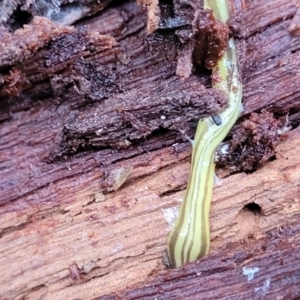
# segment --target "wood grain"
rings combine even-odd
[[[125,186],[116,192],[107,194],[103,202],[96,202],[97,182],[96,175],[82,190],[74,190],[72,194],[68,189],[61,189],[60,198],[70,197],[69,202],[34,214],[34,219],[27,216],[26,211],[2,213],[2,224],[13,224],[7,231],[2,233],[1,244],[1,264],[6,272],[2,274],[2,297],[12,299],[27,295],[31,300],[38,291],[42,296],[58,299],[66,299],[74,295],[86,299],[106,294],[113,291],[122,290],[127,286],[144,282],[165,268],[162,262],[162,256],[170,226],[165,218],[169,209],[178,208],[184,192],[180,190],[185,186],[188,176],[189,164],[184,157],[189,154],[189,150],[182,152],[180,156],[173,150],[169,149],[143,157],[151,162],[147,165],[148,176],[142,179],[140,177],[145,171],[145,167],[136,167],[131,178]],[[259,299],[261,293],[253,293],[253,286],[260,287],[280,267],[284,275],[276,285],[272,284],[265,290],[271,298],[277,290],[277,284],[283,289],[281,295],[300,292],[295,286],[290,290],[291,282],[297,286],[297,278],[284,281],[285,275],[292,274],[299,258],[297,254],[300,248],[299,239],[300,232],[299,223],[300,204],[298,199],[300,178],[299,167],[300,127],[288,134],[287,139],[277,148],[277,159],[253,174],[238,174],[222,180],[222,185],[215,188],[211,212],[212,247],[210,255],[198,264],[180,270],[168,271],[159,282],[162,289],[172,280],[179,283],[170,290],[170,294],[180,291],[184,294],[184,289],[179,279],[190,278],[187,273],[189,269],[208,272],[204,279],[209,281],[220,273],[225,268],[229,274],[221,274],[229,278],[234,275],[236,279],[241,278],[240,287],[245,293]],[[240,270],[243,266],[260,266],[264,270],[255,282],[247,284]],[[255,214],[244,207],[251,202],[257,203],[261,208],[261,213]],[[78,279],[74,280],[69,269],[75,263],[79,273]],[[194,279],[186,289],[194,290],[199,281]],[[269,235],[277,232],[276,243],[269,239]],[[211,292],[206,297],[213,299],[218,293]],[[128,299],[140,299],[135,296],[128,292]],[[205,285],[199,285],[204,288],[197,291],[207,291]],[[270,259],[274,262],[268,272]],[[265,243],[268,251],[261,251]],[[169,299],[167,290],[163,299]],[[154,288],[153,297],[158,292]],[[261,247],[259,253],[254,249]],[[281,267],[280,260],[285,261]]]
[[[195,299],[197,294],[199,299],[275,299],[295,299],[300,296],[299,270],[300,230],[299,226],[300,138],[299,120],[300,102],[299,52],[300,38],[292,35],[287,31],[297,9],[297,1],[272,0],[262,2],[234,1],[233,10],[236,14],[231,23],[239,45],[244,86],[244,110],[240,122],[252,112],[263,108],[275,113],[276,117],[284,120],[288,112],[294,130],[288,133],[276,150],[276,158],[251,174],[236,174],[223,179],[221,186],[215,186],[211,211],[212,251],[204,260],[178,270],[167,271],[162,261],[163,254],[170,229],[169,216],[178,208],[186,187],[190,165],[191,146],[178,134],[168,132],[161,136],[154,136],[125,151],[108,148],[87,150],[52,163],[46,163],[46,159],[60,144],[64,125],[69,116],[88,102],[85,97],[94,91],[86,90],[86,95],[76,93],[72,87],[63,88],[57,77],[60,73],[70,76],[70,65],[63,62],[57,70],[53,69],[51,74],[38,69],[38,63],[44,60],[48,48],[44,48],[33,58],[17,66],[30,80],[32,87],[22,86],[19,95],[9,96],[0,99],[0,116],[3,121],[0,128],[0,265],[0,299],[116,299]],[[112,7],[99,14],[76,23],[76,29],[85,25],[88,31],[96,31],[100,34],[111,33],[118,43],[108,50],[82,54],[89,61],[98,61],[101,66],[117,65],[117,71],[127,74],[117,82],[129,89],[139,89],[139,85],[158,80],[162,85],[165,79],[175,77],[176,67],[174,45],[166,48],[163,40],[159,47],[166,50],[161,56],[147,50],[144,41],[146,34],[146,12],[130,0]],[[134,168],[125,185],[115,192],[108,191],[112,183],[114,171],[129,166]],[[260,268],[250,281],[243,273],[243,267]],[[260,206],[261,212],[254,212],[244,207],[253,202]],[[208,76],[204,75],[201,82],[209,89]]]

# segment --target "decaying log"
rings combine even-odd
[[[46,7],[43,0],[2,1],[0,5],[0,232],[0,299],[181,299],[295,299],[300,296],[299,262],[300,238],[299,203],[300,159],[298,152],[300,145],[300,94],[298,16],[298,1],[281,0],[258,2],[231,0],[232,17],[229,24],[237,43],[244,90],[243,111],[227,140],[232,142],[253,119],[272,113],[273,132],[263,136],[267,142],[258,149],[272,149],[271,154],[261,163],[254,162],[250,173],[240,173],[228,176],[230,172],[244,170],[242,167],[225,171],[227,177],[215,186],[211,211],[211,252],[205,259],[176,270],[167,270],[162,260],[168,234],[188,181],[191,147],[181,130],[192,137],[198,119],[226,107],[223,97],[211,89],[210,74],[192,62],[193,42],[188,40],[184,41],[182,32],[191,30],[191,22],[179,18],[173,29],[169,27],[172,5],[166,2],[148,1],[93,1],[50,1]],[[93,114],[101,111],[111,118],[118,116],[121,125],[111,129]],[[214,101],[205,107],[197,106],[203,95]],[[182,74],[193,74],[185,80],[178,77],[178,67],[186,66]],[[107,139],[98,139],[104,126],[112,135]],[[145,112],[147,98],[151,100],[151,119]],[[187,20],[193,14],[190,8],[182,13]],[[174,0],[175,14],[183,4]],[[279,144],[278,130],[291,130],[281,135]],[[200,109],[190,111],[190,102]],[[247,141],[239,151],[251,146]],[[182,103],[168,106],[174,100]],[[250,150],[254,159],[258,152]],[[276,136],[276,143],[267,137]]]
[[[80,147],[84,148],[86,144],[99,147],[108,147],[127,148],[135,141],[148,136],[156,130],[163,129],[173,129],[182,130],[188,126],[188,122],[194,120],[198,117],[202,117],[218,113],[227,106],[227,101],[222,93],[209,89],[205,89],[197,79],[191,77],[183,83],[179,80],[172,82],[166,81],[167,88],[160,87],[159,91],[151,89],[151,86],[141,88],[138,93],[135,91],[120,96],[112,97],[101,106],[93,107],[67,120],[64,129],[64,137],[68,146],[75,151]]]

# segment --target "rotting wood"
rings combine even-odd
[[[300,231],[300,227],[299,222],[289,222],[283,226],[266,232],[264,237],[257,239],[250,237],[242,243],[241,242],[233,243],[222,249],[222,253],[218,252],[210,255],[209,259],[203,259],[200,263],[187,265],[179,270],[161,274],[155,279],[139,287],[134,288],[118,293],[95,298],[99,300],[138,299],[148,300],[153,299],[161,300],[174,299],[248,299],[298,299],[300,291],[299,267]],[[215,288],[211,288],[212,284]]]
[[[97,184],[91,174],[85,188],[75,190],[69,204],[62,199],[70,197],[70,192],[61,185],[60,198],[65,204],[40,211],[28,210],[34,213],[32,217],[13,211],[2,214],[2,224],[13,224],[2,236],[2,262],[3,268],[10,271],[4,274],[2,289],[10,292],[3,295],[9,298],[13,298],[29,293],[28,288],[22,288],[23,283],[32,288],[42,286],[41,293],[57,299],[67,298],[75,294],[79,297],[89,298],[124,289],[128,285],[141,283],[159,273],[164,267],[161,259],[170,227],[165,218],[171,207],[178,207],[188,176],[189,164],[181,153],[181,164],[177,153],[160,152],[145,155],[149,161],[147,171],[152,170],[152,174],[140,179],[145,167],[136,167],[129,182],[117,192],[104,195],[105,201],[95,202],[94,198],[97,191]],[[258,288],[263,286],[268,274],[272,276],[273,272],[281,267],[281,261],[286,262],[282,266],[285,277],[294,278],[300,244],[298,234],[300,206],[298,197],[300,177],[299,173],[300,161],[298,151],[300,144],[300,127],[288,134],[286,141],[277,147],[277,159],[253,174],[237,174],[223,180],[222,185],[215,188],[211,213],[212,243],[211,254],[201,262],[189,268],[200,271],[210,269],[217,271],[207,274],[216,277],[218,272],[224,271],[218,263],[227,257],[225,269],[230,265],[229,272],[239,271],[235,278],[245,280],[240,282],[246,293],[253,293],[253,286]],[[273,297],[278,284],[282,284],[281,295],[288,295],[296,290],[294,283],[280,278],[279,282],[273,277],[273,283],[264,291]],[[262,277],[249,285],[241,273],[242,266],[262,268]],[[260,250],[261,257],[257,254],[256,247],[263,247],[269,231],[276,229],[284,235],[286,225],[288,229],[288,238],[279,236],[275,241],[266,242],[267,252]],[[183,279],[186,273],[185,269],[168,271],[167,278]],[[244,206],[254,201],[262,210],[256,214]],[[80,277],[74,281],[69,269],[76,263]],[[194,291],[193,280],[190,287],[185,288],[178,282],[183,294]],[[18,281],[11,281],[12,274],[19,277]],[[131,161],[131,166],[139,161],[140,157]],[[84,175],[73,180],[84,180]],[[204,290],[215,289],[210,285]],[[278,241],[280,250],[275,250]],[[149,295],[146,288],[144,296]],[[199,280],[194,284],[199,287]],[[258,300],[262,294],[257,293]],[[185,151],[186,157],[190,151]],[[274,261],[274,255],[279,258]],[[20,264],[22,269],[22,276],[20,272]],[[211,277],[203,279],[210,281]]]
[[[128,148],[132,143],[148,136],[153,132],[160,129],[179,130],[189,129],[189,121],[222,111],[227,105],[227,101],[222,93],[204,88],[197,78],[191,76],[189,80],[182,82],[179,80],[172,82],[166,80],[165,85],[154,89],[150,86],[140,88],[138,92],[134,91],[130,93],[122,94],[118,97],[111,97],[100,106],[92,107],[68,119],[64,126],[63,146],[70,148],[74,151],[81,147],[82,148],[89,146],[120,148]]]
[[[25,297],[35,300],[42,296],[50,299],[91,298],[120,291],[120,295],[134,295],[134,291],[123,292],[126,286],[145,283],[165,270],[162,259],[169,227],[164,216],[170,208],[178,207],[188,178],[190,145],[182,142],[182,135],[170,132],[144,140],[135,147],[124,150],[109,149],[85,151],[64,161],[49,164],[45,163],[46,158],[59,147],[63,127],[67,118],[90,101],[98,101],[88,81],[79,81],[72,71],[73,57],[59,68],[51,68],[51,76],[39,71],[38,65],[48,53],[48,47],[32,58],[13,69],[12,84],[20,68],[33,85],[18,96],[6,96],[0,100],[2,119],[8,120],[1,124],[1,190],[0,194],[1,234],[1,297],[9,299]],[[276,160],[250,175],[238,174],[223,180],[222,186],[216,187],[211,214],[212,238],[212,252],[202,263],[212,267],[218,264],[218,259],[239,254],[236,280],[243,279],[241,285],[247,295],[257,288],[257,295],[266,290],[265,299],[273,299],[273,291],[278,291],[279,296],[292,298],[300,295],[296,283],[293,288],[289,282],[276,277],[279,271],[291,279],[298,280],[295,260],[299,251],[298,232],[299,205],[298,201],[299,161],[297,150],[299,146],[299,129],[287,134],[287,139],[277,148]],[[299,37],[290,35],[288,29],[297,8],[294,1],[269,1],[242,6],[240,1],[235,1],[235,11],[239,11],[239,22],[241,55],[244,87],[244,111],[240,123],[253,111],[265,108],[284,121],[288,110],[292,127],[299,125],[299,87],[298,62]],[[98,15],[77,23],[75,33],[85,24],[87,32],[96,31],[102,35],[111,33],[119,44],[100,52],[81,54],[88,61],[98,60],[97,69],[112,78],[110,62],[116,60],[116,72],[127,74],[118,81],[119,86],[130,90],[153,80],[170,78],[176,73],[176,52],[166,35],[157,46],[163,49],[167,43],[169,51],[156,56],[146,51],[142,40],[146,33],[146,13],[132,1],[125,1],[122,5],[113,7]],[[251,261],[255,268],[258,261],[263,266],[270,265],[269,269],[255,274],[254,281],[249,284],[241,269],[247,262],[249,252],[263,242],[271,251]],[[133,166],[133,172],[123,187],[114,193],[108,193],[110,173],[125,166]],[[274,232],[287,227],[287,238],[266,239],[267,232]],[[183,293],[193,292],[193,280],[190,289],[182,287],[189,279],[172,270],[182,279],[176,282]],[[219,281],[213,275],[202,280],[213,293]],[[262,213],[256,215],[243,207],[253,201],[261,207]],[[278,264],[272,265],[272,254],[280,256]],[[67,78],[64,82],[55,71],[64,72]],[[222,295],[234,297],[229,289],[224,289]],[[209,88],[208,76],[204,75],[202,83]],[[159,65],[164,61],[167,67],[160,72]],[[242,245],[245,241],[250,244],[250,250]],[[284,251],[272,250],[277,246]],[[22,84],[16,91],[25,89]],[[269,285],[266,281],[271,273],[270,281]],[[187,270],[194,270],[193,264]],[[282,284],[279,291],[276,284]]]

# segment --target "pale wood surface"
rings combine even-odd
[[[61,190],[61,196],[70,197],[68,204],[63,204],[58,208],[49,208],[49,213],[35,214],[35,220],[28,220],[26,214],[10,212],[2,215],[2,224],[11,224],[16,227],[1,237],[1,264],[6,272],[2,274],[2,297],[11,299],[25,295],[31,299],[43,294],[47,299],[71,299],[78,298],[87,299],[124,289],[128,286],[146,281],[163,269],[162,256],[170,227],[165,217],[166,211],[171,208],[177,208],[185,191],[170,192],[184,187],[188,178],[189,163],[186,158],[190,151],[183,151],[179,156],[170,148],[144,157],[149,162],[147,167],[136,167],[126,185],[118,191],[106,195],[106,201],[96,202],[92,200],[97,190],[97,179],[95,174],[84,188],[72,193],[68,190]],[[211,255],[217,253],[221,256],[222,246],[237,242],[246,243],[247,239],[258,239],[265,235],[268,230],[281,227],[294,221],[299,221],[300,207],[299,199],[300,159],[298,152],[300,145],[300,128],[288,133],[288,138],[277,149],[277,159],[253,174],[238,174],[222,180],[221,186],[215,187],[211,212],[211,228],[212,232]],[[256,215],[252,212],[243,209],[245,205],[254,201],[262,207],[262,213]],[[77,280],[72,279],[69,268],[74,262],[82,272]],[[140,180],[140,175],[147,176]],[[163,196],[167,192],[171,194]]]

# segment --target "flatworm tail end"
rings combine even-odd
[[[229,103],[229,107],[219,115],[223,123],[218,125],[209,118],[199,121],[195,138],[192,157],[192,168],[186,194],[181,206],[179,216],[174,227],[169,236],[167,246],[167,250],[170,262],[172,267],[178,267],[188,262],[195,261],[208,253],[210,245],[209,214],[210,204],[212,196],[214,171],[215,167],[214,160],[215,149],[222,141],[226,136],[236,121],[239,115],[242,95],[242,87],[239,78],[235,47],[233,39],[230,39],[228,47],[226,52],[213,71],[214,74],[221,78],[221,82],[213,83],[213,88],[223,91],[227,95]],[[229,18],[229,10],[226,0],[206,0],[204,3],[205,8],[212,9],[216,18],[224,22]]]

